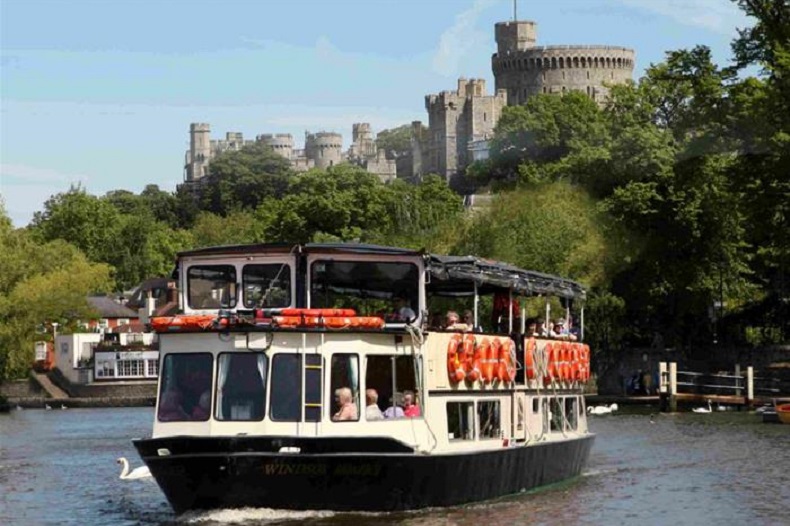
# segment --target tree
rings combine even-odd
[[[35,213],[32,224],[34,232],[44,241],[62,239],[76,246],[92,261],[107,261],[121,226],[121,214],[111,202],[89,194],[81,186],[72,186],[69,191],[52,196],[44,205],[44,211]]]
[[[209,166],[209,173],[203,186],[199,188],[201,209],[225,216],[232,210],[253,210],[267,197],[281,198],[285,192],[292,174],[289,161],[276,153],[269,147],[260,143],[244,146],[241,150],[222,153],[213,159]]]
[[[22,377],[26,374],[33,360],[35,332],[37,326],[46,321],[57,321],[65,327],[72,325],[79,319],[87,319],[93,315],[86,297],[92,293],[109,291],[112,287],[109,265],[90,263],[79,250],[61,240],[39,243],[25,230],[12,228],[4,210],[0,207],[0,266],[4,269],[0,281],[0,381]]]

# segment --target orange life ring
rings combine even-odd
[[[471,382],[475,382],[481,379],[482,375],[483,364],[486,359],[485,349],[483,343],[479,345],[474,345],[474,354],[471,366],[467,373],[467,380]],[[474,341],[474,336],[470,335],[466,337],[471,337]]]
[[[447,363],[450,382],[457,383],[461,381],[465,378],[466,374],[463,369],[458,351],[463,339],[461,334],[454,334],[450,339],[447,350]]]
[[[497,377],[500,382],[507,383],[514,382],[516,370],[515,363],[516,359],[515,352],[515,345],[512,339],[506,339],[500,347],[497,371]]]
[[[321,309],[293,308],[282,308],[279,314],[283,316],[305,316],[328,317],[352,317],[356,316],[356,311],[353,309],[339,309],[325,308]]]
[[[484,338],[480,345],[481,349],[481,372],[482,379],[485,383],[489,383],[493,380],[494,372],[494,363],[496,360],[494,346],[497,342],[497,340],[490,341],[488,338]]]
[[[535,358],[534,354],[536,349],[536,343],[534,337],[530,337],[527,341],[525,347],[525,372],[527,379],[533,379],[536,377],[536,373]]]
[[[579,344],[573,344],[571,350],[570,357],[571,381],[577,381],[581,380],[580,368],[579,349]]]
[[[464,334],[462,342],[462,362],[465,375],[465,378],[470,381],[475,381],[470,379],[470,375],[474,367],[475,341],[475,337],[471,334]]]
[[[554,379],[559,379],[558,360],[558,351],[553,342],[548,342],[545,346],[543,350],[545,358],[546,368],[544,376],[544,384],[547,385],[551,383]]]

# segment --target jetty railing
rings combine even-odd
[[[745,376],[741,371],[740,365],[736,365],[734,374],[724,373],[711,374],[688,371],[679,371],[676,362],[660,362],[659,367],[659,392],[661,411],[677,412],[677,404],[679,400],[694,402],[702,402],[709,400],[735,405],[752,405],[755,398],[755,383],[754,370],[752,366],[746,367]],[[779,389],[771,385],[769,379],[758,378],[761,382],[759,388],[760,394],[766,396],[779,394]]]

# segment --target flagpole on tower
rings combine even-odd
[[[514,22],[518,20],[517,17],[517,0],[513,0],[513,6]]]

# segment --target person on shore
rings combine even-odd
[[[339,408],[337,412],[332,417],[333,421],[353,421],[358,420],[358,413],[356,404],[353,401],[352,391],[347,387],[341,387],[335,391],[336,402]]]
[[[378,420],[382,420],[384,417],[377,403],[378,397],[378,392],[374,389],[367,389],[365,395],[366,393],[366,420],[371,421]]]

